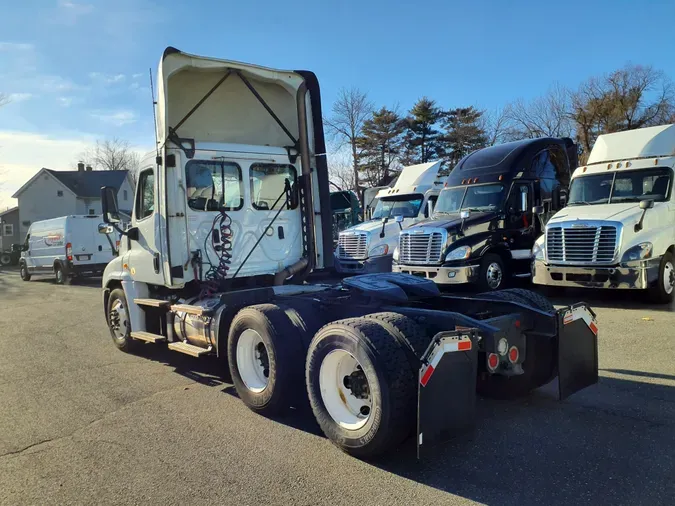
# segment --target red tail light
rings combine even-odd
[[[72,245],[71,243],[67,243],[66,246],[66,254],[68,262],[73,260],[72,253]]]
[[[497,354],[493,353],[492,353],[488,355],[487,364],[490,371],[494,371],[498,368],[499,364],[499,358]]]

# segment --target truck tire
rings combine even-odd
[[[651,288],[649,293],[651,301],[658,304],[667,304],[673,301],[675,294],[675,263],[672,252],[668,251],[663,256],[660,264],[657,284]]]
[[[25,262],[20,262],[20,276],[23,281],[30,281],[31,277],[31,274],[29,273],[26,265]]]
[[[530,306],[539,310],[550,313],[555,312],[555,308],[549,299],[533,291],[520,288],[512,288],[510,289],[502,290],[498,292],[479,294],[481,296],[485,296],[488,298],[494,296],[501,296],[497,294],[513,294],[518,298],[523,300]]]
[[[107,321],[113,342],[118,349],[127,353],[132,351],[137,343],[131,337],[131,326],[128,313],[128,305],[123,288],[116,288],[111,292],[108,300],[107,313]]]
[[[298,336],[298,330],[282,308],[273,304],[261,304],[243,308],[233,318],[228,336],[228,363],[232,381],[239,396],[246,406],[255,412],[268,416],[276,415],[297,401],[299,396],[305,394],[302,382],[304,358],[301,342]]]
[[[507,274],[505,264],[501,256],[493,253],[488,253],[482,257],[479,272],[478,285],[482,291],[493,291],[502,289],[507,283]]]
[[[484,369],[479,368],[477,384],[477,391],[482,396],[501,399],[505,399],[521,397],[553,380],[557,374],[557,350],[554,339],[528,334],[526,338],[526,349],[525,360],[522,365],[524,374],[516,376],[504,376],[496,374],[491,374]],[[488,299],[511,301],[531,306],[544,311],[548,305],[553,306],[546,299],[536,295],[529,300],[530,290],[510,289],[480,295]]]
[[[1,253],[0,256],[0,265],[5,266],[11,265],[12,261],[12,256],[8,253]]]
[[[375,320],[385,326],[392,336],[405,344],[414,354],[418,362],[421,358],[428,347],[433,336],[427,334],[425,330],[411,318],[395,312],[382,312],[364,315],[365,318]],[[419,363],[417,363],[412,373],[417,374],[419,369]]]
[[[307,389],[312,410],[320,427],[331,442],[345,452],[359,458],[370,459],[396,447],[407,437],[414,426],[415,414],[417,375],[413,373],[402,345],[392,335],[382,322],[372,318],[351,318],[329,323],[319,331],[310,344],[305,369]]]

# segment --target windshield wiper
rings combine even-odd
[[[591,202],[583,201],[575,201],[573,202],[569,202],[568,205],[584,204],[585,205],[592,205],[592,203]]]
[[[624,196],[622,197],[614,197],[611,199],[611,203],[618,202],[639,202],[640,198],[639,197],[631,196]]]

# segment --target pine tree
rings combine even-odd
[[[446,159],[450,169],[456,165],[463,157],[472,152],[488,145],[488,138],[482,123],[482,118],[483,112],[472,107],[458,108],[447,111],[443,120],[443,122],[446,132],[444,137],[445,145]]]
[[[372,187],[389,184],[392,179],[397,175],[398,171],[394,170],[394,163],[400,155],[403,141],[403,133],[405,129],[405,125],[399,116],[395,111],[382,107],[379,111],[374,111],[371,117],[364,122],[361,135],[357,140],[357,145],[361,151],[361,173],[360,178],[364,185]]]
[[[432,161],[443,157],[444,152],[441,132],[434,128],[443,116],[443,111],[436,106],[436,102],[424,96],[412,107],[406,120],[405,152],[401,162],[405,165],[410,165]]]

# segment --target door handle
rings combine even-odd
[[[159,253],[154,253],[153,261],[153,265],[155,273],[159,273],[160,261],[160,257]]]

